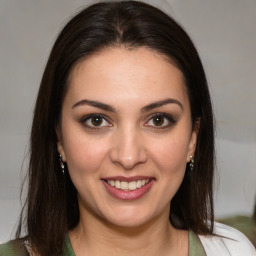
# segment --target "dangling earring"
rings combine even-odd
[[[190,170],[193,171],[194,169],[194,158],[191,154],[190,156],[190,163],[189,161]]]
[[[65,174],[65,168],[64,164],[62,160],[62,156],[63,155],[59,154],[59,160],[61,169],[63,174]]]

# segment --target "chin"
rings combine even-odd
[[[125,228],[129,229],[141,227],[146,225],[150,223],[156,219],[156,215],[152,213],[145,209],[140,212],[138,209],[122,209],[122,211],[116,211],[111,213],[113,214],[108,214],[104,216],[105,222],[107,222],[111,225],[113,225],[120,228]]]
[[[134,219],[128,218],[124,218],[120,219],[116,219],[112,221],[113,220],[110,220],[108,221],[110,225],[115,226],[116,226],[117,229],[135,229],[145,226],[149,221],[148,221],[144,219],[132,218]]]

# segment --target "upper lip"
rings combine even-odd
[[[144,180],[155,179],[151,176],[133,176],[129,177],[121,176],[113,176],[109,177],[105,177],[101,179],[106,181],[110,180],[112,180],[117,181],[115,180],[122,181],[130,182],[133,181]]]

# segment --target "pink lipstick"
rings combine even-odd
[[[140,176],[132,177],[114,176],[116,177],[109,177],[102,179],[102,181],[106,188],[109,193],[114,197],[121,200],[134,200],[138,199],[150,191],[151,188],[154,183],[155,179],[151,177]]]

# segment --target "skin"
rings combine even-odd
[[[184,177],[186,164],[190,161],[190,155],[194,154],[197,136],[197,129],[192,130],[190,106],[183,75],[179,69],[161,55],[149,49],[141,48],[131,50],[120,47],[115,47],[101,51],[76,65],[71,74],[69,87],[63,103],[60,125],[58,129],[58,150],[67,164],[71,178],[78,192],[78,198],[80,213],[80,221],[77,228],[69,233],[75,255],[188,255],[188,232],[177,230],[169,223],[170,202],[178,189]],[[126,177],[143,176],[152,178],[152,184],[149,191],[136,200],[122,200],[115,197],[108,192],[102,178],[120,176]],[[98,105],[91,105],[91,101],[107,104],[112,109],[103,109]],[[167,100],[171,101],[160,106],[146,107],[153,103]],[[93,114],[101,115],[99,125],[95,127],[95,116],[89,117]],[[165,113],[158,117],[154,117],[160,113]]]

